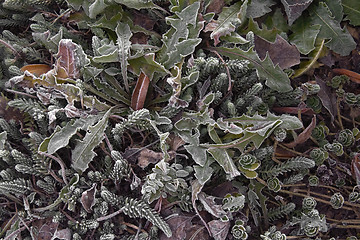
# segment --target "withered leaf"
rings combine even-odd
[[[131,106],[133,110],[138,110],[143,108],[148,90],[148,89],[150,82],[150,81],[149,77],[142,72],[141,72],[136,84],[135,88],[133,92],[131,102]]]
[[[138,161],[137,165],[142,168],[144,169],[145,168],[151,163],[155,164],[161,160],[162,158],[163,160],[164,154],[161,152],[155,152],[151,150],[147,149],[142,149],[144,150],[141,150],[138,157]]]
[[[223,222],[219,220],[213,220],[208,223],[208,224],[213,237],[216,240],[220,240],[227,239],[227,237],[229,230],[230,226],[230,222]]]
[[[214,198],[215,200],[215,197],[206,195],[205,193],[201,192],[198,196],[200,201],[204,207],[207,212],[218,218],[220,218],[227,214],[226,213],[222,208],[222,206],[215,203]]]
[[[96,189],[97,184],[95,182],[92,187],[89,189],[83,192],[80,200],[82,205],[86,212],[90,213],[92,212],[92,208],[95,204],[95,195],[97,190]]]
[[[310,124],[309,124],[307,128],[302,131],[293,142],[289,143],[285,143],[284,145],[289,148],[292,148],[298,145],[299,144],[303,143],[309,139],[312,133],[312,131],[316,126],[316,116],[314,115]]]
[[[265,59],[267,53],[275,65],[278,64],[281,69],[286,69],[291,67],[300,63],[300,54],[296,47],[290,44],[278,34],[274,43],[269,42],[260,37],[255,36],[255,49],[261,60]]]
[[[351,166],[351,170],[352,176],[356,181],[359,186],[360,182],[360,155],[359,153],[355,155],[352,160]]]
[[[166,221],[172,231],[172,235],[169,239],[165,234],[160,234],[160,240],[167,240],[171,239],[178,240],[188,239],[189,236],[187,231],[191,228],[192,224],[191,222],[194,217],[194,216],[181,215],[177,215],[170,218]]]
[[[288,16],[288,20],[290,27],[296,19],[301,16],[302,12],[311,4],[313,0],[281,0],[281,1],[284,6],[286,14]]]
[[[213,0],[209,5],[206,10],[207,13],[212,12],[216,14],[220,13],[225,4],[224,0]]]
[[[57,72],[60,73],[62,78],[67,78],[67,77],[71,78],[76,79],[80,77],[80,72],[78,68],[77,63],[76,53],[77,45],[74,43],[69,39],[62,39],[59,43],[58,51],[57,56]],[[65,75],[61,72],[65,70]]]
[[[337,116],[336,105],[336,98],[335,94],[333,94],[327,85],[322,79],[317,76],[315,76],[316,83],[320,85],[320,90],[318,93],[318,97],[319,97],[321,101],[323,106],[327,109],[331,116],[331,122],[333,122],[335,117]]]
[[[28,71],[33,74],[37,76],[39,76],[45,73],[46,73],[51,70],[51,67],[49,65],[45,64],[31,64],[23,66],[20,70],[24,72],[27,71]]]

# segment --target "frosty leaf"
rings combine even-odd
[[[80,64],[79,59],[76,55],[76,50],[78,46],[78,45],[72,42],[72,40],[68,39],[62,39],[59,43],[58,51],[57,56],[58,61],[57,62],[57,67],[61,68],[65,71],[66,75],[62,77],[64,78],[68,78],[76,79],[80,77],[79,64]],[[57,71],[59,75],[59,69]]]
[[[93,126],[89,126],[86,136],[82,140],[78,140],[76,145],[72,152],[72,166],[76,171],[83,172],[88,168],[88,164],[89,164],[97,154],[92,150],[100,144],[104,137],[104,132],[107,126],[108,118],[111,112],[111,109],[109,109],[102,118],[97,124]]]
[[[219,15],[217,20],[213,20],[205,26],[204,32],[211,31],[210,37],[214,40],[214,44],[215,46],[220,42],[219,37],[229,35],[235,31],[236,27],[240,25],[244,22],[246,13],[247,5],[248,1],[246,0],[243,2],[240,1],[236,3],[229,7],[224,7]]]
[[[318,35],[319,38],[328,39],[325,45],[335,52],[343,56],[349,55],[352,50],[357,46],[354,40],[348,32],[346,28],[341,29],[340,23],[334,19],[330,10],[324,2],[320,2],[318,6],[315,5],[309,8],[311,21],[314,25],[318,24],[321,25],[320,31]]]
[[[169,71],[162,65],[156,61],[155,60],[155,54],[153,53],[148,53],[150,54],[145,54],[144,56],[134,59],[129,59],[129,69],[137,75],[140,75],[140,71],[147,75],[151,80],[155,72],[164,73],[169,73]]]
[[[356,0],[342,0],[342,4],[344,13],[347,15],[345,19],[350,21],[351,24],[355,26],[359,26],[360,24],[360,5],[358,1]]]
[[[230,227],[230,221],[224,222],[220,220],[213,220],[209,222],[209,227],[213,237],[216,240],[220,240],[227,239],[227,237]]]
[[[314,50],[309,54],[310,60],[301,62],[301,63],[298,69],[296,69],[293,76],[292,77],[294,78],[300,76],[305,73],[313,67],[317,62],[317,61],[326,48],[324,45],[325,45],[325,40],[323,40],[318,44],[316,45]]]
[[[282,4],[284,5],[285,11],[288,17],[288,20],[290,27],[296,19],[300,17],[303,11],[311,4],[313,0],[281,0]]]
[[[175,15],[166,18],[167,24],[172,25],[168,32],[163,35],[163,46],[159,53],[160,58],[159,62],[165,65],[168,70],[180,61],[178,60],[192,53],[196,45],[200,43],[201,39],[198,38],[199,33],[203,26],[203,22],[197,22],[198,13],[200,6],[200,2],[196,2],[184,8],[181,12],[175,12]],[[183,43],[182,45],[181,42],[191,39],[193,39],[188,43],[192,44],[190,45]],[[186,50],[186,47],[191,48]]]
[[[312,131],[316,126],[316,118],[314,115],[311,122],[306,129],[301,132],[295,139],[293,142],[289,143],[285,143],[284,145],[289,148],[292,148],[298,145],[303,143],[309,139],[312,133]]]
[[[92,212],[92,208],[95,204],[95,197],[97,190],[96,188],[97,184],[95,183],[93,183],[92,187],[89,189],[83,192],[80,201],[81,203],[86,212],[90,213]]]
[[[207,212],[208,212],[215,217],[220,218],[227,214],[226,213],[223,209],[221,205],[216,204],[215,199],[215,197],[206,195],[205,193],[201,192],[198,196],[200,201],[204,207]]]
[[[343,19],[343,10],[342,3],[341,5],[342,0],[323,0],[323,1],[328,7],[332,14],[332,15],[336,21],[341,22]]]
[[[268,29],[269,28],[265,25],[264,24],[261,26],[262,28],[259,27],[258,23],[251,18],[250,17],[246,32],[252,31],[254,34],[267,40],[271,42],[275,41],[277,35],[281,33],[282,32],[281,30],[276,28],[276,25],[274,28]]]
[[[225,173],[229,175],[231,179],[237,176],[241,175],[241,174],[238,170],[233,161],[229,155],[226,149],[216,148],[210,148],[206,150],[213,156],[213,157],[223,169],[225,172]]]
[[[320,31],[320,25],[311,25],[310,19],[308,18],[303,17],[296,21],[294,25],[292,25],[291,31],[293,32],[289,37],[290,42],[296,46],[300,52],[301,53],[305,55],[309,54],[311,51],[315,49],[315,43],[317,36]]]
[[[195,165],[193,166],[195,173],[194,175],[199,182],[200,184],[205,185],[206,182],[211,179],[212,173],[215,171],[209,166],[214,162],[213,158],[209,157],[207,157],[204,166]]]
[[[247,9],[247,11],[246,16],[249,18],[257,18],[262,16],[271,11],[270,7],[276,3],[272,0],[251,0],[251,1]]]
[[[326,83],[326,82],[321,79],[322,78],[315,76],[316,83],[320,85],[320,90],[318,93],[318,95],[321,101],[323,106],[327,109],[331,116],[331,122],[333,122],[338,113],[337,109],[336,108],[336,94],[332,92],[330,88]]]
[[[97,15],[103,12],[106,7],[109,6],[103,1],[105,0],[96,0],[90,5],[89,10],[89,17],[92,18],[96,18]]]
[[[5,141],[7,140],[7,133],[8,132],[4,131],[0,133],[0,150],[3,150],[5,145]]]
[[[141,0],[113,0],[114,2],[122,4],[129,8],[133,8],[137,10],[144,9],[144,8],[149,9],[153,8],[158,9],[164,11],[166,11],[165,10],[155,4],[151,1],[145,0],[147,1]]]
[[[269,42],[259,37],[255,37],[255,48],[261,60],[266,57],[267,52],[273,63],[279,65],[281,69],[286,69],[291,67],[300,63],[300,54],[296,47],[291,45],[284,39],[278,34],[274,43]]]
[[[89,116],[91,117],[77,119],[74,121],[69,121],[63,128],[57,127],[52,135],[44,140],[40,145],[39,147],[39,151],[43,152],[47,152],[48,154],[52,154],[54,153],[61,148],[68,146],[71,137],[75,135],[79,129],[85,130],[88,126],[92,126],[99,118],[99,116]]]
[[[117,37],[118,55],[121,66],[122,75],[124,82],[125,87],[128,92],[129,89],[127,75],[128,56],[130,52],[131,43],[130,39],[132,35],[131,30],[130,32],[130,27],[126,24],[119,22],[115,30]]]
[[[228,48],[222,47],[220,48],[214,48],[212,49],[223,55],[225,55],[232,59],[244,59],[250,61],[250,64],[255,68],[260,79],[266,79],[265,84],[272,89],[281,92],[287,92],[292,90],[288,76],[281,70],[279,66],[275,66],[267,54],[265,59],[261,61],[252,46],[248,51],[244,51],[238,48]]]
[[[191,155],[194,161],[202,167],[204,167],[207,161],[206,150],[206,148],[200,146],[192,145],[187,145],[183,147],[191,154]]]

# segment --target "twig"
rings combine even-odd
[[[30,94],[29,94],[22,92],[17,91],[10,89],[4,89],[8,92],[11,92],[12,93],[21,95],[26,96],[32,98],[37,98],[37,97]]]
[[[54,160],[60,165],[62,174],[62,177],[65,184],[68,184],[68,182],[66,178],[65,168],[65,164],[64,163],[61,159],[54,156],[50,154],[43,152],[39,152],[41,151],[37,152],[41,155],[43,155],[50,158]]]
[[[109,219],[121,213],[122,213],[123,209],[122,207],[121,209],[117,210],[117,211],[105,216],[97,218],[96,220],[99,222],[102,221]]]

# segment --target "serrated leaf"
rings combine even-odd
[[[277,3],[272,0],[251,0],[251,1],[247,9],[247,11],[246,16],[249,18],[257,18],[262,16],[266,14],[267,13],[271,12],[271,8],[270,7]]]
[[[78,140],[76,145],[72,152],[72,165],[71,165],[73,169],[80,172],[84,172],[88,168],[88,164],[92,161],[96,154],[93,150],[101,143],[104,137],[104,133],[106,129],[108,121],[108,118],[111,112],[111,109],[106,112],[102,118],[97,124],[93,126],[89,126],[86,135],[82,140]]]
[[[258,55],[260,59],[264,59],[267,53],[274,64],[279,65],[281,69],[286,69],[291,67],[300,63],[300,54],[296,47],[290,44],[283,38],[279,35],[277,35],[275,42],[269,42],[259,37],[255,36],[255,48]]]
[[[204,32],[208,32],[211,31],[210,38],[214,39],[214,43],[215,47],[220,41],[219,39],[221,36],[225,36],[229,35],[236,30],[237,27],[243,23],[245,19],[248,1],[246,0],[243,2],[240,1],[234,4],[229,7],[224,7],[220,13],[217,20],[213,20],[206,25]]]
[[[293,76],[292,76],[293,78],[301,76],[303,74],[313,67],[316,63],[319,58],[323,52],[325,47],[325,40],[323,39],[315,48],[309,55],[310,59],[311,60],[301,62],[301,63],[298,69],[296,69]]]
[[[130,39],[132,35],[129,25],[119,22],[115,30],[117,37],[118,55],[121,66],[122,75],[124,82],[125,87],[128,92],[129,90],[127,75],[128,57],[128,56],[130,52],[131,43]]]
[[[315,5],[309,8],[310,16],[312,24],[317,25],[317,24],[321,25],[320,31],[317,37],[324,39],[328,39],[325,45],[335,52],[343,56],[349,55],[352,50],[356,47],[356,43],[345,27],[341,30],[340,22],[336,21],[332,15],[332,13],[328,7],[325,2],[320,2],[318,6]]]
[[[328,7],[332,14],[332,15],[336,21],[341,22],[343,19],[343,10],[342,3],[341,5],[342,0],[323,0],[323,1]]]
[[[275,41],[276,37],[276,36],[282,32],[281,30],[276,28],[276,26],[270,29],[268,29],[268,27],[266,25],[262,24],[261,29],[258,24],[258,23],[251,18],[250,17],[245,33],[251,31],[256,35],[265,39],[271,42]]]
[[[43,152],[47,152],[48,154],[52,154],[54,153],[61,148],[68,146],[71,137],[75,135],[79,129],[85,130],[88,126],[92,126],[99,118],[99,116],[88,116],[90,117],[77,119],[74,121],[69,121],[62,129],[58,126],[50,137],[45,138],[43,142],[41,143],[39,147],[39,151]]]
[[[292,90],[291,83],[290,85],[290,80],[286,74],[281,70],[279,66],[275,66],[267,54],[265,59],[261,61],[252,46],[248,51],[244,51],[238,48],[227,48],[221,47],[219,48],[211,48],[223,55],[225,55],[232,59],[245,59],[249,61],[251,65],[255,68],[258,75],[260,79],[266,79],[265,84],[272,89],[281,92],[287,92]]]
[[[295,20],[301,16],[303,11],[311,4],[313,0],[281,0],[281,1],[284,6],[286,14],[288,17],[288,21],[290,26],[292,25]]]
[[[90,5],[89,10],[89,17],[92,18],[96,18],[97,15],[104,11],[104,10],[108,5],[103,1],[105,0],[96,0]]]
[[[229,155],[226,149],[216,148],[210,148],[206,150],[212,155],[212,156],[218,164],[222,167],[225,172],[225,173],[229,175],[231,179],[237,176],[241,175],[241,174],[238,170],[233,161]]]
[[[342,0],[342,4],[344,13],[347,15],[345,19],[350,21],[351,24],[355,26],[359,26],[360,24],[360,5],[358,0]]]
[[[294,25],[292,25],[291,31],[293,32],[289,37],[289,41],[297,47],[300,52],[301,53],[305,55],[309,54],[309,53],[315,49],[315,43],[317,36],[320,31],[321,25],[312,25],[309,18],[303,17],[302,17],[297,20]]]
[[[190,54],[194,51],[195,46],[202,41],[198,37],[200,31],[203,27],[203,21],[199,22],[197,20],[198,13],[200,6],[200,2],[196,2],[184,8],[181,12],[175,12],[175,15],[166,18],[166,23],[172,26],[169,31],[164,34],[162,40],[164,44],[159,52],[160,63],[164,64],[167,69],[172,68],[181,58],[186,56]],[[189,41],[189,39],[194,39],[190,42],[190,46],[185,43],[181,44],[182,41]],[[187,50],[186,47],[191,48]]]
[[[122,4],[129,8],[133,8],[137,10],[146,9],[153,9],[151,8],[158,9],[164,11],[165,11],[164,9],[158,6],[151,1],[137,0],[113,0],[114,2]]]
[[[129,67],[131,71],[137,75],[140,75],[141,72],[145,73],[151,80],[155,72],[164,73],[170,73],[163,65],[156,61],[155,60],[155,54],[153,53],[148,53],[141,57],[134,59],[129,59]]]

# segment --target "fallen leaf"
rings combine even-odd
[[[137,165],[143,169],[147,167],[150,163],[156,164],[158,162],[163,159],[164,155],[162,152],[155,152],[151,150],[147,149],[142,149],[139,154],[138,159]]]
[[[27,71],[28,71],[33,74],[37,76],[39,76],[45,73],[46,73],[51,70],[51,67],[49,65],[45,64],[31,64],[23,66],[20,70],[24,72]]]
[[[269,42],[260,37],[255,36],[255,49],[257,53],[261,60],[265,59],[267,53],[275,65],[278,64],[281,69],[286,69],[291,67],[300,63],[300,53],[294,45],[291,45],[284,39],[278,34],[274,43]]]
[[[209,5],[206,10],[207,13],[212,12],[216,14],[220,13],[225,4],[224,0],[213,0]]]
[[[319,97],[321,101],[323,106],[327,109],[331,116],[331,122],[333,122],[335,117],[337,116],[336,105],[336,98],[335,94],[333,94],[329,88],[323,80],[316,76],[315,75],[316,83],[320,85],[320,90],[318,93],[318,97]]]
[[[97,184],[95,182],[92,187],[89,189],[83,192],[80,201],[81,203],[86,212],[90,213],[92,212],[92,208],[95,204],[95,200],[96,190],[97,192],[96,188]]]
[[[311,122],[306,129],[303,130],[297,137],[293,142],[289,143],[285,143],[284,145],[289,148],[292,148],[302,143],[303,143],[309,139],[312,133],[312,131],[316,126],[316,115],[314,115]]]
[[[58,77],[65,78],[69,78],[76,79],[80,77],[80,72],[77,65],[76,54],[75,52],[78,46],[69,39],[62,39],[59,43],[58,51],[57,56],[57,63],[56,65],[57,69]],[[64,73],[61,71],[65,71]],[[61,76],[58,75],[60,74]]]
[[[360,74],[346,69],[336,68],[332,70],[334,73],[348,76],[352,82],[359,83],[360,85]]]
[[[208,223],[208,224],[213,237],[216,240],[220,240],[227,239],[227,237],[229,230],[230,226],[230,222],[229,221],[225,222],[223,222],[219,220],[213,220]]]
[[[36,220],[32,223],[32,227],[31,232],[32,239],[39,240],[49,240],[53,239],[54,235],[58,228],[59,224],[59,223],[52,222],[51,218],[46,218],[48,219],[40,219]],[[39,231],[34,231],[36,229]]]
[[[133,92],[131,102],[131,106],[133,110],[138,110],[143,108],[145,101],[150,81],[149,77],[142,72],[141,72],[136,84],[135,88]]]
[[[356,181],[359,186],[360,182],[360,155],[359,153],[355,155],[352,160],[351,166],[351,170],[352,176]]]
[[[174,216],[170,218],[166,221],[172,231],[172,235],[169,239],[165,234],[160,234],[160,240],[170,240],[168,239],[179,240],[188,239],[187,232],[190,228],[191,228],[192,224],[191,222],[194,217],[195,216],[179,215],[174,215]]]
[[[198,195],[199,197],[199,199],[202,204],[207,212],[208,212],[212,215],[218,218],[220,218],[226,215],[226,212],[222,209],[222,205],[219,205],[215,203],[215,197],[213,196],[209,196],[202,192]]]

